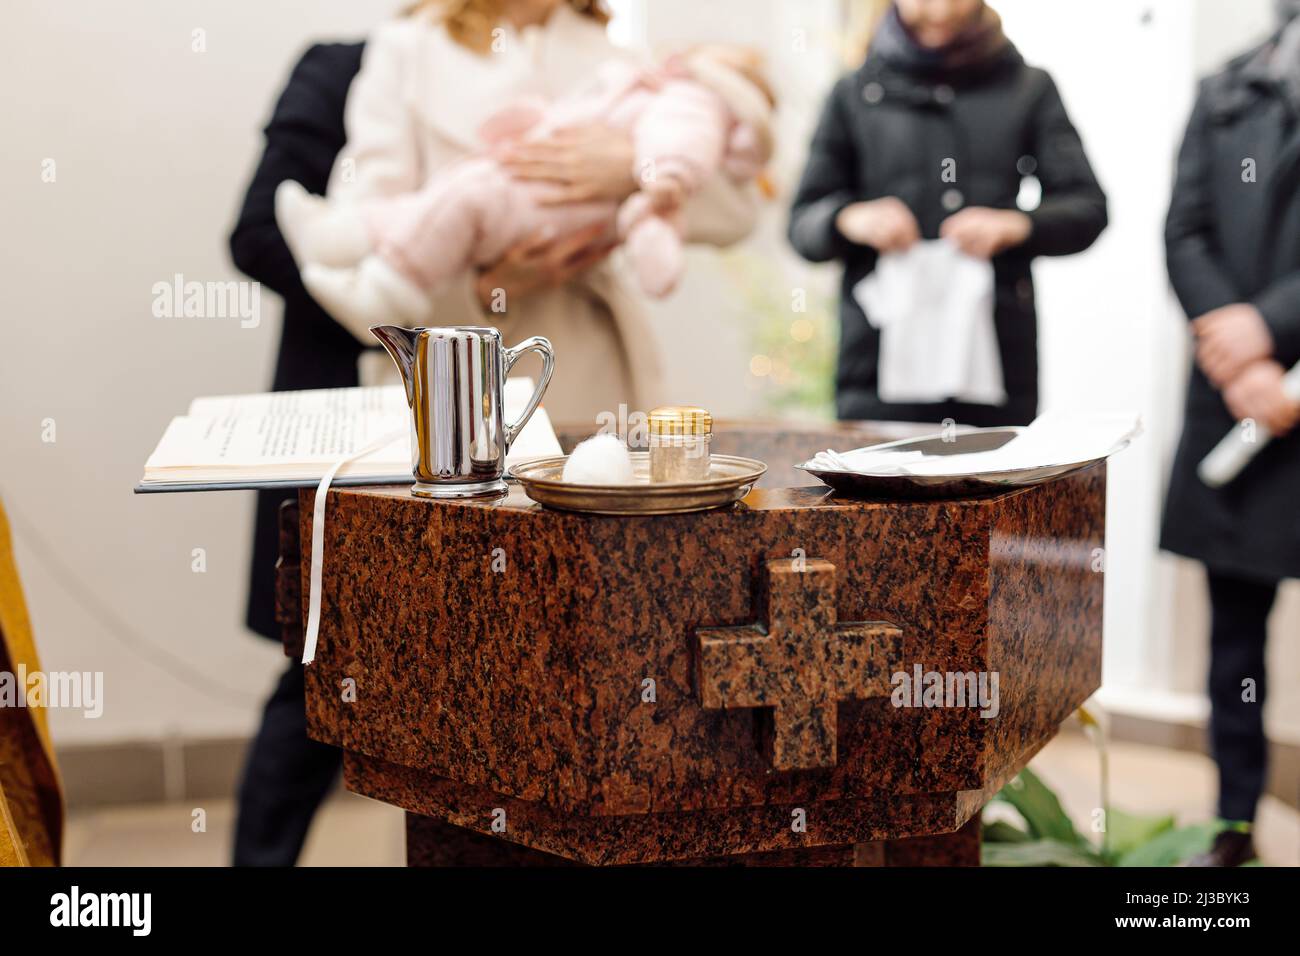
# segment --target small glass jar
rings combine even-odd
[[[651,483],[668,483],[705,480],[710,476],[712,418],[707,410],[694,406],[664,406],[651,410],[648,421],[650,477]]]

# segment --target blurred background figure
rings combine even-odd
[[[306,295],[293,260],[274,220],[273,199],[276,185],[286,176],[325,186],[336,155],[346,141],[342,111],[351,81],[361,65],[362,43],[313,45],[300,59],[279,98],[266,131],[266,147],[246,193],[229,245],[236,268],[283,297],[283,321],[272,383],[273,391],[356,386],[362,345]],[[303,667],[295,661],[285,669],[265,705],[260,724],[249,749],[239,787],[239,811],[233,856],[235,865],[292,865],[298,857],[314,812],[335,781],[341,766],[340,751],[307,738]],[[275,615],[275,565],[279,552],[278,513],[282,503],[297,497],[295,493],[258,491],[247,616],[250,631],[277,642],[281,631]]]
[[[275,391],[371,384],[393,369],[364,326],[341,324],[308,295],[274,215],[278,185],[292,179],[312,193],[375,199],[417,190],[424,176],[449,168],[482,148],[478,130],[485,119],[525,96],[558,97],[591,80],[610,59],[645,63],[639,51],[616,48],[607,37],[608,12],[595,0],[452,0],[420,3],[381,25],[366,44],[314,45],[299,61],[266,129],[266,144],[229,243],[235,266],[285,299],[284,320],[272,387]],[[642,300],[621,261],[606,261],[614,242],[601,223],[569,233],[529,235],[485,268],[466,268],[442,285],[432,307],[436,325],[501,326],[512,343],[537,334],[551,339],[564,370],[547,393],[546,406],[555,421],[596,423],[598,414],[652,399],[658,359],[645,327]],[[296,861],[315,811],[339,774],[340,753],[306,737],[303,667],[295,662],[284,671],[265,708],[242,774],[234,852],[236,865],[291,865]],[[517,179],[545,183],[568,202],[621,202],[639,189],[633,145],[629,131],[598,123],[558,130],[549,137],[520,143],[502,161]],[[720,172],[708,178],[684,209],[687,240],[726,244],[743,239],[755,221],[757,198],[753,185]],[[278,641],[273,602],[281,493],[259,493],[249,595],[248,628]]]
[[[885,11],[862,66],[836,83],[823,110],[793,205],[788,234],[796,250],[810,261],[842,261],[839,362],[836,374],[836,412],[842,418],[939,422],[946,419],[973,425],[1026,424],[1036,416],[1039,400],[1036,310],[1030,263],[1035,256],[1075,254],[1091,245],[1107,224],[1106,201],[1052,79],[1044,70],[1028,66],[1003,32],[998,14],[981,0],[899,0]],[[992,316],[1005,393],[1005,402],[963,401],[941,389],[927,402],[888,401],[881,393],[881,335],[878,316],[867,316],[854,290],[887,256],[904,253],[925,240],[944,239],[970,258],[993,262]],[[1023,177],[1035,173],[1043,189],[1040,205],[1028,214],[1015,207]]]
[[[1166,231],[1169,276],[1196,338],[1196,359],[1187,393],[1184,426],[1173,468],[1161,538],[1163,548],[1202,561],[1208,573],[1211,606],[1210,737],[1219,776],[1218,814],[1226,820],[1251,823],[1266,782],[1267,746],[1264,727],[1266,625],[1281,579],[1300,577],[1300,439],[1292,431],[1300,418],[1300,405],[1282,392],[1283,371],[1300,360],[1300,60],[1300,1],[1277,2],[1281,28],[1270,40],[1244,54],[1202,83],[1181,148]],[[1209,488],[1196,474],[1197,465],[1236,423],[1250,419],[1281,436],[1265,447],[1237,478],[1222,488]],[[1255,857],[1248,829],[1223,832],[1198,865],[1233,866]]]

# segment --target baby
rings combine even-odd
[[[631,134],[640,189],[623,202],[542,203],[552,185],[513,179],[489,154],[467,159],[436,175],[415,193],[345,204],[310,195],[296,182],[283,182],[276,194],[276,217],[311,295],[334,316],[347,324],[426,324],[432,317],[432,298],[441,283],[466,269],[493,264],[512,246],[544,229],[561,235],[603,222],[616,229],[639,285],[649,296],[662,297],[673,291],[684,269],[682,205],[719,169],[738,180],[756,177],[771,154],[768,119],[773,100],[759,73],[756,55],[738,48],[710,45],[670,58],[659,68],[641,71],[622,63],[607,64],[588,87],[548,105],[528,101],[493,115],[479,131],[488,147],[519,140],[540,140],[561,129],[599,122]]]

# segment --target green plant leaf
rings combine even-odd
[[[1174,829],[1176,821],[1173,815],[1150,816],[1131,814],[1112,807],[1106,817],[1107,834],[1106,855],[1113,863],[1164,832]]]
[[[1006,820],[997,820],[983,824],[981,836],[984,843],[1019,843],[1028,842],[1033,839],[1029,833]]]
[[[997,867],[1097,867],[1105,865],[1098,855],[1083,847],[1050,839],[1016,843],[989,843],[982,847],[981,860],[982,866]]]
[[[1215,820],[1162,832],[1149,841],[1134,848],[1119,858],[1114,865],[1124,867],[1165,867],[1177,865],[1195,854],[1208,851],[1216,835],[1229,826],[1223,821]]]
[[[1048,839],[1090,850],[1091,846],[1077,831],[1062,807],[1058,798],[1030,769],[1025,768],[999,792],[998,797],[1013,805],[1025,820],[1031,836],[1037,839]]]

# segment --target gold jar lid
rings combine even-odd
[[[651,410],[649,414],[649,431],[651,435],[710,435],[712,428],[712,417],[706,409],[696,406],[662,406]]]

